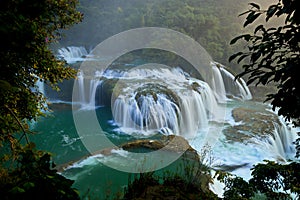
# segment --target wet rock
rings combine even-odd
[[[280,123],[277,115],[267,110],[245,108],[239,107],[241,108],[235,108],[232,112],[232,116],[236,122],[240,122],[241,123],[233,126],[227,127],[224,131],[225,136],[229,141],[242,142],[251,142],[250,138],[257,137],[265,137],[273,133],[274,129],[274,123]]]
[[[190,159],[199,163],[200,161],[199,155],[198,155],[197,151],[192,148],[189,144],[187,140],[186,140],[182,137],[174,135],[170,135],[168,136],[163,136],[159,139],[142,139],[138,140],[130,141],[121,145],[117,147],[103,149],[92,153],[91,154],[84,157],[77,161],[68,162],[68,163],[61,165],[60,165],[55,168],[59,171],[63,171],[73,164],[77,162],[79,162],[85,159],[90,156],[94,156],[98,155],[109,156],[112,154],[112,150],[116,150],[121,149],[128,151],[136,152],[141,149],[145,149],[149,151],[160,150],[181,153],[185,154],[186,158]]]

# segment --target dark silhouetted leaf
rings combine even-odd
[[[242,52],[237,52],[239,53],[233,54],[234,55],[230,56],[229,61],[230,62],[236,58],[237,57],[243,54]]]
[[[239,40],[243,38],[244,38],[244,40],[248,41],[251,37],[251,35],[249,34],[243,34],[245,35],[241,35],[236,37],[230,41],[230,45],[234,44]]]
[[[268,9],[266,14],[267,16],[266,17],[266,21],[267,21],[274,15],[278,8],[278,6],[276,5],[271,5]]]
[[[255,8],[260,9],[260,6],[257,4],[253,3],[249,3],[249,5],[253,6]]]
[[[261,14],[262,13],[259,13],[251,12],[247,17],[245,22],[243,26],[245,27],[250,24],[254,22]]]
[[[264,31],[265,29],[263,25],[260,25],[256,27],[254,31],[254,33],[257,33],[257,31],[262,30]]]

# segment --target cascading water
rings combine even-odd
[[[267,139],[265,143],[266,148],[270,151],[271,155],[282,162],[286,162],[288,160],[293,158],[295,154],[295,147],[293,143],[296,139],[297,134],[295,130],[283,124],[285,123],[282,119],[280,123],[281,124],[275,123],[274,124],[274,129],[273,134],[270,135]]]
[[[59,49],[58,52],[58,57],[65,60],[66,62],[70,64],[75,63],[79,61],[84,61],[88,55],[88,54],[87,50],[83,47],[70,46],[68,47]]]
[[[37,87],[39,92],[44,95],[45,95],[45,91],[44,82],[39,79],[38,79],[35,84],[36,84],[36,88]]]
[[[112,110],[116,123],[124,129],[129,129],[139,131],[150,132],[164,130],[169,133],[184,135],[188,137],[194,135],[198,130],[207,128],[209,120],[222,120],[217,118],[220,114],[221,110],[217,102],[224,102],[227,100],[223,77],[219,68],[213,65],[214,80],[212,85],[213,91],[207,83],[191,77],[180,68],[155,67],[151,66],[147,68],[134,68],[133,70],[125,71],[106,70],[105,72],[95,72],[95,76],[91,78],[85,78],[82,72],[78,73],[77,81],[79,93],[77,98],[83,109],[91,109],[95,108],[96,102],[95,103],[97,89],[99,90],[98,86],[102,84],[101,77],[107,80],[116,78],[121,81],[122,88],[117,95],[112,105]],[[236,92],[236,95],[244,96]]]
[[[77,83],[78,92],[78,96],[73,98],[74,101],[82,106],[82,109],[95,109],[96,105],[96,96],[97,88],[101,85],[103,81],[101,79],[100,81],[101,75],[102,74],[98,71],[96,71],[94,77],[87,79],[85,77],[82,71],[79,71],[77,75],[77,79],[75,82],[76,85]]]
[[[213,79],[211,83],[211,86],[214,92],[215,96],[219,103],[225,103],[227,99],[226,96],[226,92],[224,84],[223,78],[218,68],[214,65],[212,65]]]
[[[79,101],[81,104],[85,104],[86,102],[85,95],[86,97],[85,92],[84,76],[83,72],[79,71],[77,75],[78,83],[79,92],[80,96],[79,97]]]
[[[213,74],[214,80],[212,84],[213,86],[212,88],[214,89],[216,96],[219,102],[223,102],[226,101],[226,96],[231,97],[238,98],[244,100],[248,100],[252,99],[252,97],[251,93],[244,80],[240,78],[236,80],[235,81],[235,76],[227,70],[226,70],[224,66],[218,63],[214,62],[212,63],[211,63],[213,71]]]
[[[95,72],[95,76],[90,82],[89,99],[88,105],[89,107],[94,108],[96,105],[96,93],[98,86],[102,84],[102,81],[100,80],[101,76],[101,73],[98,71]]]
[[[182,135],[187,138],[192,137],[201,129],[207,128],[210,121],[223,121],[218,117],[222,111],[218,103],[222,103],[231,97],[246,100],[252,98],[250,91],[243,80],[235,81],[234,76],[219,64],[213,63],[212,65],[214,77],[210,87],[207,83],[189,76],[180,68],[153,67],[139,68],[135,68],[126,71],[114,70],[107,70],[103,72],[96,71],[94,77],[85,77],[82,71],[78,73],[77,81],[79,93],[78,100],[82,106],[82,109],[94,109],[96,105],[96,92],[100,93],[103,88],[99,86],[106,80],[110,80],[115,79],[119,80],[115,87],[118,91],[112,96],[115,96],[112,102],[112,111],[115,121],[125,133],[140,132],[145,134],[160,132],[166,134],[173,134]],[[286,160],[289,153],[292,147],[286,147],[295,138],[285,125],[275,125],[274,134],[267,139],[267,148],[274,153],[282,160]]]
[[[115,117],[115,121],[123,127],[121,128],[134,128],[135,130],[142,131],[161,130],[159,129],[167,128],[178,135],[179,131],[179,122],[177,116],[177,112],[179,112],[178,106],[168,99],[165,95],[161,94],[157,94],[156,99],[149,95],[140,97],[136,100],[134,96],[127,98],[123,96],[117,98],[114,104],[113,112]]]
[[[208,143],[213,145],[213,155],[222,169],[243,177],[249,179],[252,166],[265,159],[274,159],[287,162],[295,150],[291,146],[296,134],[282,123],[282,125],[274,124],[274,133],[268,132],[263,137],[249,128],[244,129],[243,121],[232,122],[233,118],[231,115],[233,108],[239,108],[243,106],[252,109],[258,109],[252,105],[253,101],[241,101],[237,99],[251,99],[251,94],[243,81],[235,82],[233,75],[224,68],[214,64],[212,70],[214,74],[212,82],[207,83],[190,76],[180,68],[157,67],[136,67],[123,70],[119,69],[109,69],[90,75],[92,71],[80,71],[75,82],[77,93],[75,97],[76,103],[80,103],[82,113],[89,113],[92,109],[96,109],[100,96],[104,90],[108,98],[112,97],[111,110],[102,107],[97,110],[102,123],[106,120],[108,128],[103,129],[109,138],[117,142],[123,138],[122,143],[132,138],[131,133],[138,138],[159,133],[168,135],[173,134],[184,136],[192,147],[200,152],[204,144]],[[230,141],[225,136],[225,128],[239,126],[248,136],[257,137],[257,141],[251,142],[251,138],[247,138],[245,143],[238,141]],[[87,159],[97,164],[92,167],[99,167],[99,158],[109,162],[116,157],[111,150],[111,155],[100,155]],[[136,161],[134,158],[125,155],[125,160]],[[209,129],[209,134],[203,137],[205,129]],[[80,166],[76,171],[84,170],[86,166]],[[236,134],[234,127],[228,134]],[[75,146],[77,142],[70,142],[70,146]],[[63,139],[67,134],[72,130],[64,132]],[[75,173],[72,169],[66,173]],[[113,88],[110,94],[106,92]],[[114,120],[110,119],[112,112]],[[235,100],[228,101],[229,97]],[[103,112],[106,117],[100,116]],[[65,144],[63,152],[67,148]],[[75,163],[72,167],[77,168]],[[82,171],[83,177],[86,172]],[[125,164],[122,159],[120,163]],[[79,148],[82,157],[81,147]],[[121,150],[126,154],[126,150]],[[64,116],[60,119],[65,120]]]
[[[146,69],[135,69],[129,72],[124,75],[122,85],[124,85],[123,89],[112,105],[114,118],[121,128],[131,128],[139,131],[150,132],[162,130],[167,130],[168,134],[171,130],[173,134],[183,135],[188,138],[194,136],[199,129],[205,129],[208,125],[208,121],[217,115],[218,105],[209,86],[205,82],[186,76],[180,68],[175,68],[171,69],[167,68],[153,69],[148,68]]]

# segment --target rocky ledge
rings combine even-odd
[[[188,141],[183,138],[184,137],[174,135],[171,135],[167,136],[162,136],[158,139],[142,139],[131,141],[128,142],[113,148],[108,148],[91,153],[91,154],[76,161],[72,161],[62,165],[57,166],[57,170],[61,172],[62,171],[63,171],[73,164],[77,162],[79,162],[85,159],[90,156],[100,155],[100,154],[104,156],[109,156],[111,155],[113,151],[112,150],[122,149],[128,151],[137,152],[137,150],[141,149],[145,149],[148,151],[153,151],[157,150],[162,149],[165,151],[176,152],[184,152],[185,156],[190,159],[194,161],[200,162],[200,159],[198,154],[196,150],[195,150],[189,145]]]
[[[256,109],[252,109],[240,107],[232,110],[232,116],[237,124],[233,126],[230,126],[225,129],[224,133],[226,137],[229,141],[240,142],[245,142],[243,143],[251,142],[251,137],[264,137],[268,136],[273,133],[274,129],[274,123],[280,124],[280,122],[277,115],[267,110]]]

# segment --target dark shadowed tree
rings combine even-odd
[[[273,83],[277,86],[277,93],[267,95],[267,100],[271,100],[271,102],[273,109],[278,108],[278,114],[284,116],[287,120],[291,120],[296,125],[300,126],[300,81],[298,73],[300,62],[300,2],[296,0],[279,0],[277,4],[270,5],[266,10],[260,8],[259,4],[251,3],[251,9],[240,15],[247,15],[244,27],[249,25],[256,21],[259,17],[264,17],[266,23],[257,25],[252,34],[244,34],[232,39],[231,44],[235,43],[239,40],[244,40],[247,44],[247,49],[231,56],[229,61],[236,59],[238,63],[244,60],[248,60],[247,64],[243,65],[244,71],[238,77],[249,75],[248,84],[255,82],[256,86],[260,84],[265,85]],[[282,24],[274,28],[267,23],[273,20],[277,20],[282,22]]]
[[[76,71],[66,66],[64,62],[57,60],[49,48],[49,44],[60,38],[60,30],[67,28],[73,24],[80,22],[82,18],[82,14],[76,10],[77,0],[0,0],[0,36],[1,40],[0,51],[0,126],[0,194],[1,198],[8,199],[16,198],[23,199],[30,197],[34,199],[41,198],[67,199],[72,197],[75,198],[79,195],[71,188],[72,182],[59,175],[51,168],[53,164],[51,163],[49,153],[34,151],[34,145],[29,143],[27,135],[29,131],[30,120],[35,120],[42,114],[41,110],[45,109],[45,99],[42,93],[38,91],[37,81],[41,81],[52,86],[53,88],[57,88],[57,83],[64,79],[68,79],[75,76]]]
[[[277,92],[273,94],[268,94],[266,100],[270,100],[274,110],[278,107],[278,114],[284,116],[287,121],[292,121],[295,126],[300,126],[300,83],[298,71],[300,63],[300,30],[299,26],[300,20],[300,2],[297,0],[279,0],[278,3],[270,5],[266,10],[260,8],[258,4],[254,3],[250,3],[251,8],[240,15],[246,15],[244,27],[258,21],[260,17],[264,18],[265,23],[257,25],[254,29],[253,33],[240,35],[232,40],[231,45],[240,40],[246,41],[247,47],[245,51],[238,52],[230,57],[230,61],[236,59],[238,63],[244,60],[246,64],[243,65],[244,71],[236,77],[248,76],[248,84],[252,83],[266,85],[271,83],[277,86]],[[240,199],[251,198],[255,196],[263,196],[264,199],[291,199],[290,193],[295,193],[295,199],[299,199],[300,195],[299,169],[300,165],[298,161],[283,165],[272,161],[268,161],[264,164],[256,164],[252,170],[252,178],[247,182],[240,178],[233,178],[229,176],[225,176],[225,182],[226,186],[224,195],[225,199]],[[275,27],[267,23],[275,19],[280,20],[281,24]],[[296,142],[297,153],[296,157],[300,157],[300,142],[299,138]],[[224,178],[220,172],[220,179]]]

